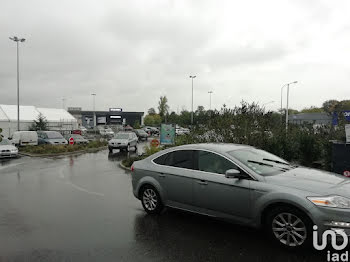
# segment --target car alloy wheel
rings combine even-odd
[[[158,199],[157,195],[153,189],[149,188],[147,188],[143,193],[142,200],[146,209],[150,211],[154,211],[157,207],[158,203]]]
[[[140,199],[142,203],[142,205],[146,212],[150,214],[159,214],[163,210],[163,206],[160,195],[154,187],[150,185],[145,185],[142,189],[140,196]]]
[[[285,213],[280,213],[275,216],[272,221],[272,230],[274,235],[279,242],[284,245],[288,247],[298,247],[303,245],[307,238],[307,229],[305,224],[301,218],[294,214],[287,212],[283,212]]]

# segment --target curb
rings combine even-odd
[[[102,146],[104,147],[95,148],[91,148],[84,150],[69,152],[60,153],[54,154],[34,154],[19,152],[20,157],[21,156],[38,157],[55,157],[59,156],[76,155],[86,153],[96,152],[102,150],[107,149],[107,146]]]
[[[131,171],[131,168],[127,167],[122,164],[122,162],[120,162],[119,165],[121,168],[126,170]]]

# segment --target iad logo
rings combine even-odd
[[[349,241],[348,237],[344,231],[340,230],[336,232],[332,230],[328,230],[324,231],[322,235],[321,244],[319,244],[318,232],[317,231],[318,228],[315,224],[313,228],[314,229],[313,236],[313,245],[315,249],[320,251],[325,249],[327,247],[328,241],[328,237],[329,235],[331,241],[330,242],[334,250],[340,251],[344,250],[347,246]],[[327,261],[340,261],[347,262],[349,261],[348,256],[349,256],[348,251],[347,251],[343,253],[332,253],[329,251],[327,251]],[[342,239],[342,240],[337,242],[337,235],[343,238]]]

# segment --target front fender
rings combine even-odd
[[[315,207],[311,202],[306,199],[306,195],[302,194],[298,195],[278,192],[273,192],[263,195],[254,201],[254,205],[252,207],[253,212],[254,212],[253,216],[255,219],[255,224],[260,228],[262,220],[262,215],[265,209],[272,205],[277,204],[281,204],[291,205],[299,209],[309,216],[311,220],[313,220],[312,211]]]

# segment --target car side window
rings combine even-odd
[[[165,160],[165,164],[169,166],[184,168],[188,169],[192,169],[194,168],[193,154],[193,150],[179,150],[169,153],[167,159]]]
[[[198,154],[198,170],[213,173],[221,174],[225,174],[226,171],[230,169],[237,169],[238,171],[238,167],[230,161],[223,157],[217,154],[211,152],[203,151],[199,151]]]
[[[178,150],[163,155],[153,160],[156,164],[170,166],[183,168],[188,169],[194,169],[193,152],[193,150]]]

